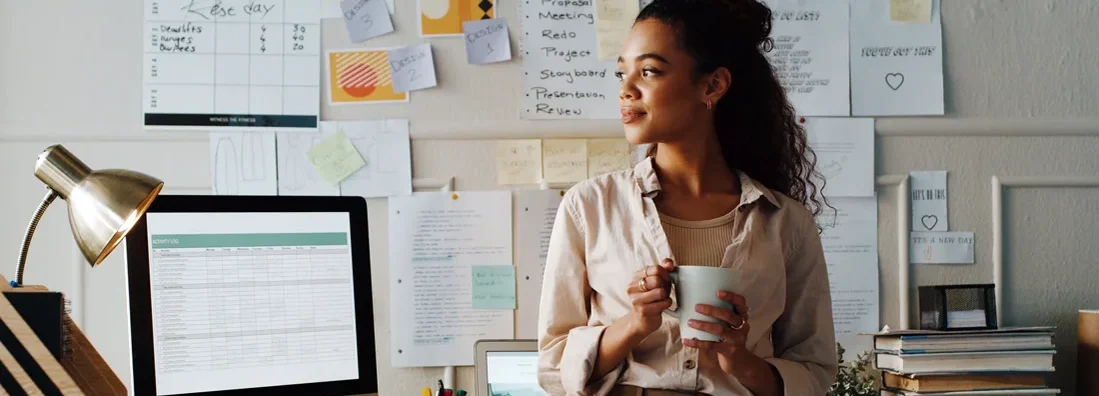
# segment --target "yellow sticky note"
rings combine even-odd
[[[587,141],[588,161],[588,176],[591,177],[607,173],[630,168],[630,147],[628,142],[623,139],[591,139]]]
[[[931,19],[933,0],[890,0],[890,18],[892,21],[913,23],[929,23]]]
[[[579,182],[587,178],[587,141],[583,139],[555,139],[543,141],[543,169],[544,179],[548,182]]]
[[[594,0],[596,22],[597,56],[598,60],[615,60],[624,46],[625,41],[639,12],[639,2],[635,0]]]
[[[365,162],[359,153],[341,130],[328,138],[323,140],[308,150],[307,156],[311,164],[315,167],[322,178],[330,184],[337,184],[364,166]]]
[[[504,185],[513,184],[536,184],[542,182],[542,141],[537,139],[526,139],[524,140],[501,140],[497,142],[497,158],[498,184]]]

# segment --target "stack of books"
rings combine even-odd
[[[927,395],[950,396],[1009,395],[1056,395],[1060,390],[1047,386],[1045,375],[1054,370],[1053,357],[1055,352],[1052,329],[1047,327],[1009,328],[990,330],[956,331],[897,330],[874,334],[874,364],[882,373],[882,396],[908,396]]]

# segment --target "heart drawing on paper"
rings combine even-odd
[[[903,85],[905,78],[903,74],[899,73],[888,73],[885,77],[885,81],[889,87],[895,91],[899,89]]]
[[[938,219],[936,215],[925,215],[921,217],[921,222],[925,228],[929,231],[933,229],[937,224]]]

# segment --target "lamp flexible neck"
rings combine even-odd
[[[16,275],[13,286],[17,287],[23,285],[23,278],[27,256],[29,249],[31,240],[34,233],[41,218],[50,204],[58,197],[58,193],[50,188],[39,205],[34,213],[26,231],[21,247],[18,260],[18,265]]]

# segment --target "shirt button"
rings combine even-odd
[[[696,365],[695,361],[693,360],[686,360],[684,364],[684,368],[688,370],[692,370],[695,369]]]

